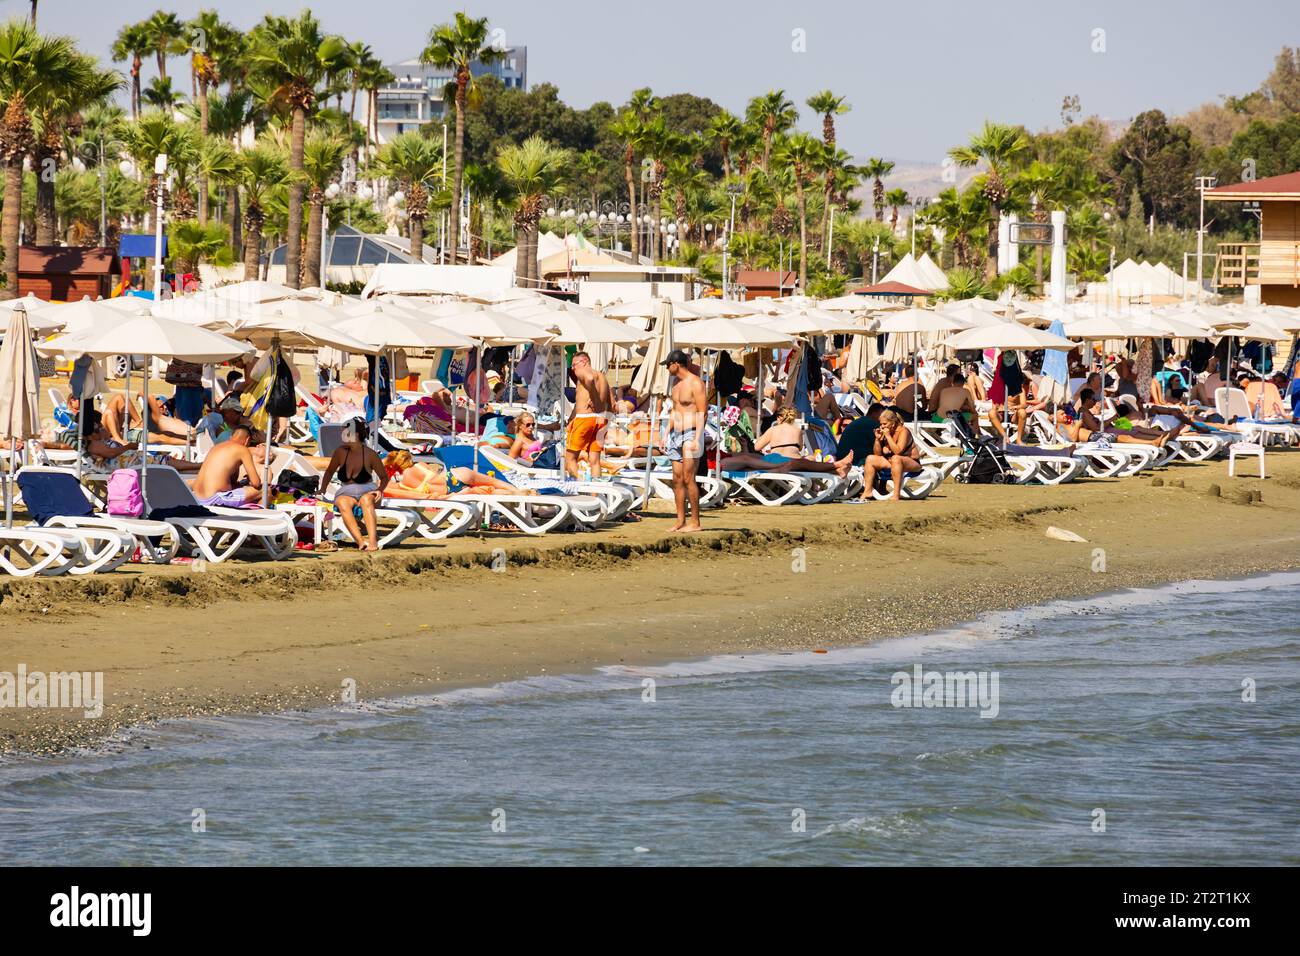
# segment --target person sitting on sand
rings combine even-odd
[[[387,475],[391,480],[384,495],[389,498],[436,500],[464,495],[531,495],[537,493],[530,489],[523,489],[465,467],[448,469],[439,462],[416,463],[408,451],[398,450],[388,454],[382,462]]]
[[[875,434],[873,454],[867,457],[864,468],[864,487],[860,501],[871,501],[877,471],[888,470],[893,478],[893,500],[900,501],[904,474],[919,469],[913,436],[900,414],[896,410],[888,409],[881,414],[880,425]]]
[[[200,504],[209,506],[240,507],[261,499],[261,482],[260,469],[250,448],[251,432],[246,425],[237,425],[226,440],[214,446],[205,457],[192,489]]]
[[[361,551],[378,551],[376,507],[386,492],[390,479],[383,462],[371,448],[364,443],[368,431],[367,424],[356,418],[346,421],[342,430],[342,442],[332,455],[320,482],[321,490],[327,489],[336,472],[341,483],[334,497],[335,508],[341,516],[345,526]],[[367,530],[364,539],[354,511],[359,507]]]

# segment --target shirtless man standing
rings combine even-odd
[[[581,454],[586,453],[591,473],[595,477],[601,474],[600,458],[602,447],[602,435],[612,404],[611,390],[604,374],[594,369],[586,352],[577,352],[572,360],[571,369],[576,383],[574,412],[566,434],[565,457],[565,470],[568,475],[579,479],[579,462]]]
[[[704,453],[704,434],[706,395],[702,380],[691,371],[688,354],[674,349],[663,363],[675,381],[671,390],[672,408],[670,415],[668,443],[665,452],[672,464],[677,523],[669,531],[673,533],[694,533],[703,529],[699,519],[699,488],[695,478],[696,468]],[[691,513],[687,522],[687,503]]]
[[[261,482],[258,465],[249,447],[250,431],[246,426],[238,425],[227,440],[214,446],[208,453],[193,484],[193,493],[202,505],[238,507],[260,498]],[[249,484],[241,487],[236,486],[242,467]]]

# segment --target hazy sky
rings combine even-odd
[[[853,153],[935,162],[986,118],[1024,123],[1033,130],[1057,124],[1061,100],[1067,93],[1080,95],[1084,112],[1122,121],[1151,106],[1175,114],[1219,96],[1255,90],[1283,45],[1300,46],[1299,0],[1253,0],[1240,6],[1200,0],[1127,0],[1101,3],[1082,0],[910,0],[906,2],[729,0],[640,0],[636,2],[481,0],[467,9],[506,31],[507,42],[528,45],[530,85],[552,81],[566,101],[581,108],[601,98],[619,105],[635,87],[650,86],[658,93],[692,92],[740,112],[750,95],[780,87],[798,104],[823,87],[847,96],[853,110],[839,120],[840,143]],[[318,0],[310,5],[327,30],[366,41],[386,60],[415,56],[432,24],[448,20],[455,6],[421,0]],[[121,23],[143,18],[159,6],[158,0],[40,0],[38,19],[43,30],[70,34],[104,58]],[[217,7],[226,19],[247,28],[270,8],[289,14],[298,5],[252,0],[173,1],[163,6],[187,17],[203,6]],[[0,14],[27,13],[27,0],[0,0]],[[820,131],[820,124],[805,107],[800,118],[805,129]],[[802,31],[806,52],[794,52],[795,31]],[[1096,30],[1104,30],[1104,52],[1094,52]],[[1266,25],[1251,31],[1242,22]],[[187,76],[177,59],[178,79]]]

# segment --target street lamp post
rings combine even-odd
[[[873,237],[872,254],[872,286],[877,284],[879,246],[879,236]]]
[[[737,197],[743,193],[744,187],[738,183],[731,183],[726,186],[726,191],[730,197],[730,217],[724,234],[723,257],[723,299],[728,298],[730,289],[729,262],[729,246],[735,227],[735,213]]]
[[[154,288],[153,289],[155,302],[161,299],[164,275],[163,252],[163,231],[164,197],[168,164],[168,157],[166,153],[159,153],[155,160],[154,171],[158,179],[156,191]]]
[[[1213,188],[1217,181],[1215,176],[1197,176],[1196,181],[1199,194],[1199,226],[1197,234],[1197,267],[1196,271],[1197,301],[1201,302],[1203,298],[1203,249],[1206,226],[1205,219],[1204,193],[1207,188]]]

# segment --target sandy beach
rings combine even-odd
[[[0,581],[1,670],[104,672],[105,709],[97,720],[71,710],[0,710],[0,750],[47,753],[115,738],[132,745],[123,728],[174,717],[311,708],[337,702],[347,681],[361,700],[487,684],[532,674],[582,672],[607,663],[645,664],[712,654],[854,645],[939,627],[992,611],[1128,587],[1201,577],[1221,578],[1300,566],[1300,453],[1269,454],[1269,480],[1227,479],[1225,463],[1173,466],[1152,477],[1053,487],[964,486],[948,481],[927,502],[773,508],[732,506],[705,515],[706,533],[690,539],[666,534],[671,521],[663,502],[640,523],[537,539],[501,534],[412,542],[375,556],[303,553],[284,563],[240,560],[199,573],[188,566],[127,565],[112,574],[76,580]],[[1049,525],[1077,532],[1088,544],[1062,542],[1045,535]],[[1097,547],[1104,550],[1105,572],[1094,571]]]

